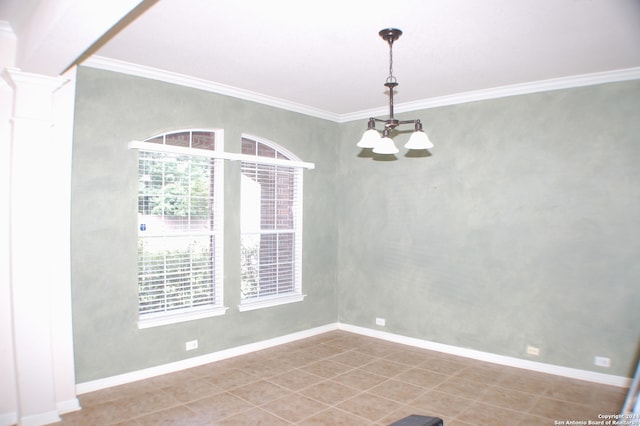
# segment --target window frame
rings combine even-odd
[[[223,282],[224,270],[224,160],[224,153],[224,131],[220,129],[197,129],[182,129],[163,133],[149,138],[144,141],[132,141],[128,144],[128,148],[138,151],[152,152],[173,155],[182,155],[192,157],[206,157],[213,161],[212,177],[214,181],[213,196],[213,209],[212,213],[214,226],[210,231],[201,233],[202,236],[209,235],[214,236],[213,257],[213,302],[209,304],[155,312],[146,314],[141,312],[140,298],[138,296],[138,328],[142,329],[205,318],[215,316],[224,315],[227,309],[224,305],[224,286]],[[214,150],[191,147],[194,133],[207,132],[214,134]],[[164,142],[167,136],[189,132],[190,147],[167,145]],[[177,231],[166,234],[166,238],[174,238],[184,234]],[[163,144],[148,141],[159,138],[163,138]],[[137,236],[138,242],[141,237],[140,223],[138,225]],[[190,231],[187,235],[201,235]],[[140,281],[138,277],[138,292],[140,289]],[[137,191],[138,198],[141,192]]]
[[[316,166],[312,163],[302,162],[296,155],[274,142],[267,139],[247,134],[241,134],[242,139],[248,139],[258,144],[262,144],[274,150],[276,154],[274,158],[250,154],[238,154],[237,159],[241,161],[241,170],[245,164],[254,165],[258,168],[262,166],[270,166],[291,168],[294,180],[294,214],[293,236],[294,246],[293,253],[294,259],[292,268],[294,275],[292,280],[293,286],[293,291],[248,298],[244,298],[242,294],[238,308],[240,312],[247,311],[302,301],[307,296],[302,291],[302,257],[303,211],[303,169],[312,169]],[[277,233],[277,230],[264,230],[261,225],[258,233],[262,235],[272,233]],[[240,232],[241,239],[245,234],[241,227]],[[241,286],[242,284],[242,270],[241,272]],[[242,209],[239,214],[242,216]]]

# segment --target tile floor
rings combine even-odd
[[[333,426],[386,425],[412,414],[442,417],[446,426],[493,425],[557,425],[567,421],[598,420],[598,414],[617,414],[625,401],[626,389],[564,378],[497,365],[391,343],[341,331],[334,331],[280,346],[174,373],[78,396],[83,409],[63,416],[63,425],[189,426],[194,425],[328,425]]]

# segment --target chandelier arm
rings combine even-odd
[[[418,119],[414,120],[404,120],[398,121],[399,126],[400,125],[405,124],[416,124],[420,122],[420,120]]]

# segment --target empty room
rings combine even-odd
[[[574,424],[639,425],[638,366],[640,352],[640,2],[636,0],[343,1],[171,0],[1,0],[0,5],[0,197],[0,426],[60,424],[77,425],[569,425]]]

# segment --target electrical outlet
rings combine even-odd
[[[594,361],[594,365],[601,367],[609,368],[611,366],[611,362],[610,358],[607,357],[595,356]]]
[[[375,323],[379,326],[385,326],[386,324],[386,320],[383,318],[376,318]]]
[[[538,347],[530,346],[532,345],[527,345],[526,350],[527,354],[534,356],[539,356],[540,354],[540,350]]]
[[[198,340],[193,340],[185,343],[185,346],[187,351],[194,350],[198,348]]]

